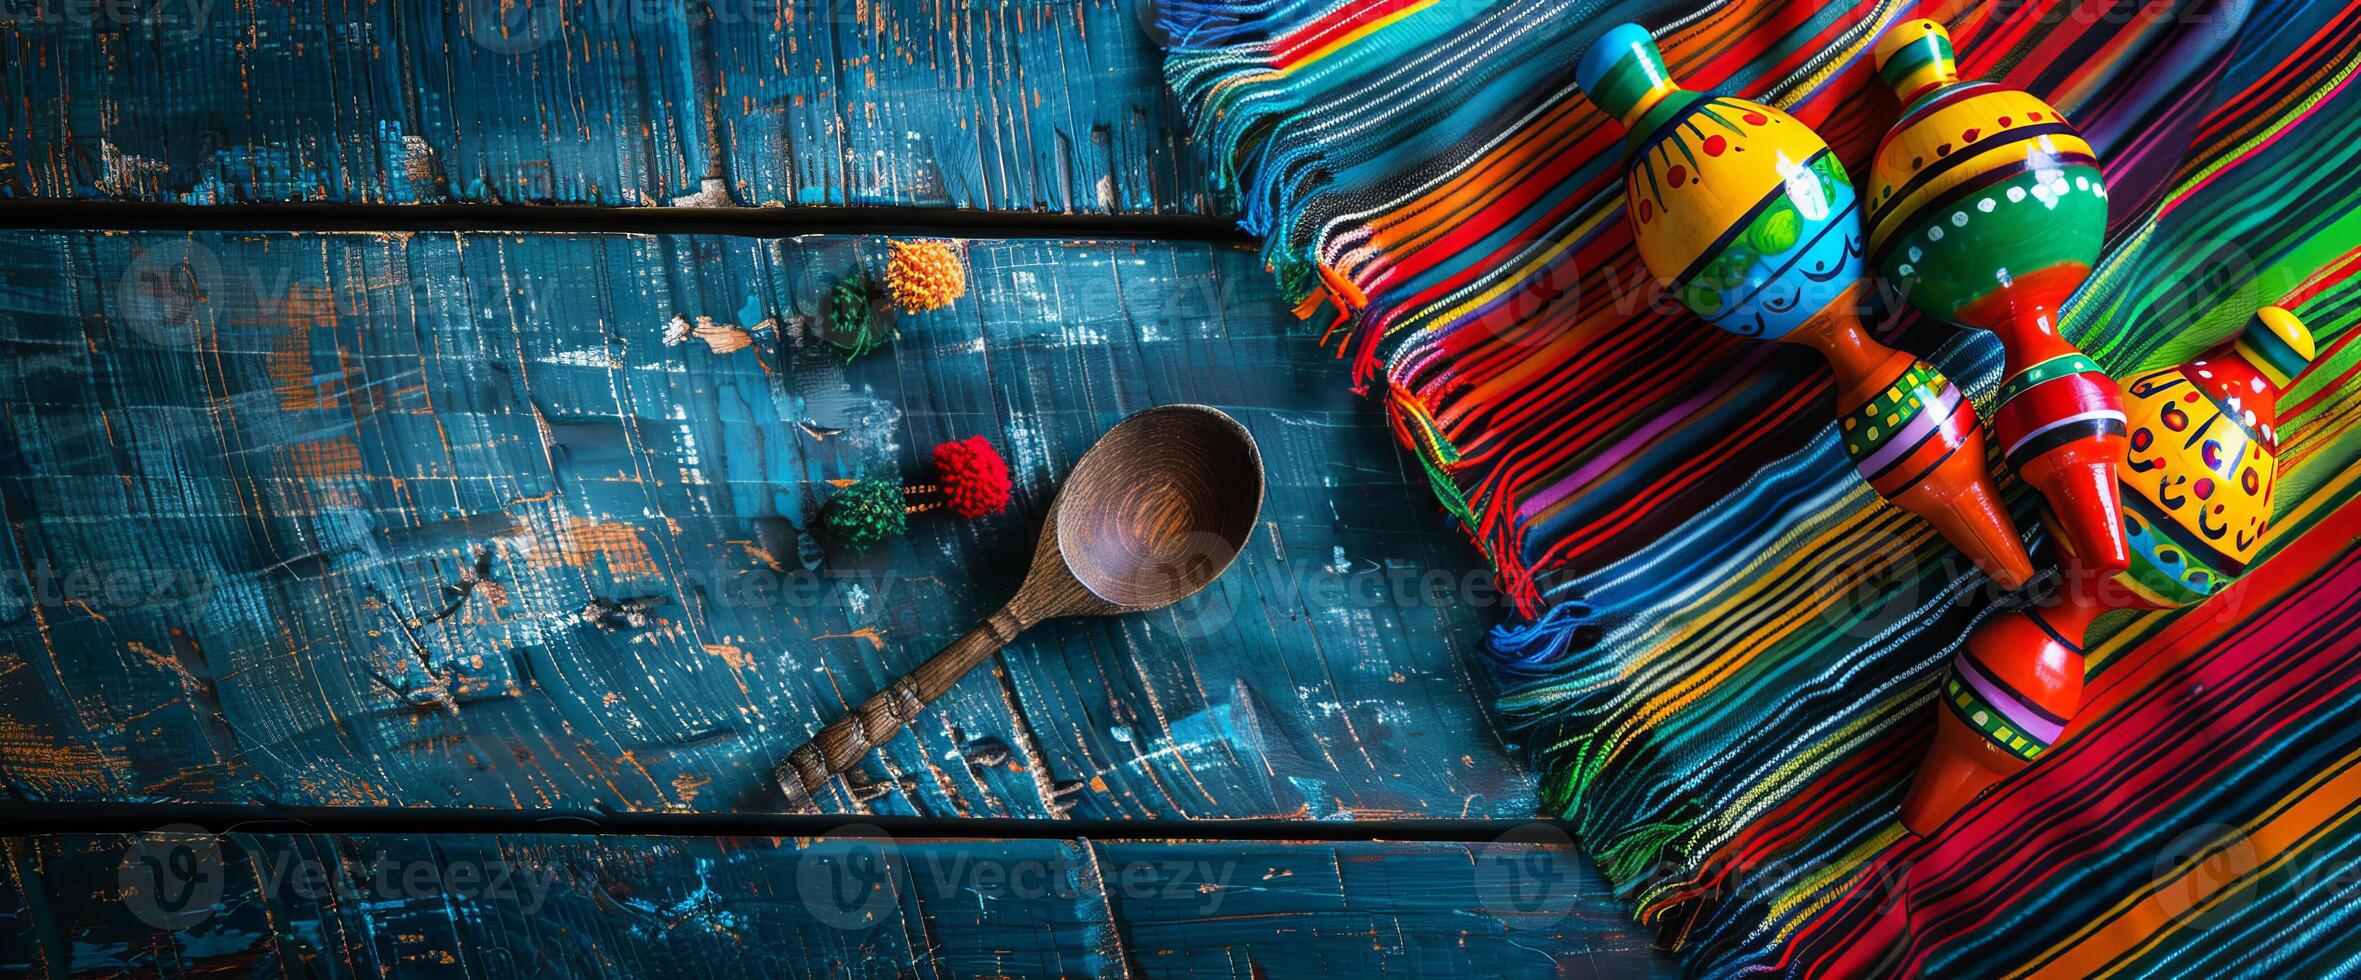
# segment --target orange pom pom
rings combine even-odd
[[[895,305],[908,314],[924,313],[947,306],[966,292],[967,284],[964,268],[959,257],[948,244],[936,241],[902,242],[891,242],[891,253],[885,278],[888,292]]]

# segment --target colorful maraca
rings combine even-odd
[[[1614,26],[1585,52],[1576,72],[1582,89],[1627,129],[1626,205],[1639,252],[1651,272],[1706,322],[1745,336],[1803,344],[1823,352],[1836,374],[1843,440],[1860,474],[1884,497],[1927,520],[2003,587],[2016,588],[2031,576],[2031,563],[1985,469],[1984,441],[1971,404],[1934,368],[1869,337],[1856,312],[1864,296],[1861,215],[1850,181],[1824,142],[1801,122],[1767,105],[1684,90],[1673,82],[1649,33],[1635,24]]]
[[[1911,20],[1889,29],[1874,51],[1880,72],[1906,108],[1873,157],[1867,218],[1872,263],[1917,308],[1933,317],[1995,332],[2005,349],[2004,381],[1991,427],[2011,468],[2043,495],[2062,545],[2073,560],[2100,574],[2123,568],[2128,560],[2114,467],[2123,458],[2125,426],[2121,396],[2115,383],[2056,329],[2059,306],[2085,281],[2100,251],[2106,223],[2106,192],[2091,148],[2054,108],[2021,91],[1959,79],[1948,34],[1932,20]]]
[[[2025,767],[2053,743],[2079,707],[2084,675],[2082,644],[2091,622],[2111,609],[2161,609],[2199,603],[2239,577],[2256,554],[2271,515],[2276,473],[2276,399],[2314,355],[2313,339],[2303,324],[2282,308],[2262,307],[2239,335],[2189,364],[2134,376],[2126,382],[2130,453],[2119,473],[2129,542],[2129,566],[2105,579],[2077,579],[2046,605],[1998,617],[1971,634],[1945,682],[1934,741],[1901,809],[1901,820],[1913,833],[1928,834],[1994,784]]]

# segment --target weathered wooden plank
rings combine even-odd
[[[153,4],[47,4],[1,20],[0,197],[225,203],[319,201],[347,203],[532,202],[621,206],[883,204],[1058,212],[1211,213],[1201,160],[1180,145],[1179,128],[1134,0],[716,0],[511,0],[442,5],[342,0],[302,5],[165,0]]]
[[[1179,847],[1161,843],[1117,842],[1098,845],[1107,876],[1128,875],[1108,897],[1132,964],[1142,976],[1207,978],[1312,977],[1645,977],[1673,975],[1672,963],[1652,949],[1653,934],[1636,928],[1595,867],[1565,839],[1542,830],[1482,843],[1207,844]],[[1228,885],[1203,889],[1210,867],[1227,876]],[[1191,892],[1219,902],[1188,900]]]
[[[1058,478],[1106,425],[1148,404],[1194,400],[1230,409],[1259,437],[1272,470],[1264,523],[1240,563],[1208,595],[1166,612],[1043,626],[874,756],[838,810],[910,814],[1132,818],[1518,816],[1533,812],[1533,777],[1503,752],[1474,653],[1494,597],[1388,434],[1272,299],[1251,254],[1206,246],[1014,241],[964,246],[975,289],[948,311],[905,319],[897,346],[850,366],[796,350],[771,328],[743,351],[663,340],[675,316],[722,326],[782,323],[882,241],[609,235],[10,233],[0,274],[0,562],[29,588],[0,590],[0,786],[10,798],[724,811],[777,809],[766,772],[794,744],[955,636],[1010,593]],[[807,568],[799,528],[833,480],[870,472],[916,474],[933,443],[980,432],[1007,449],[1018,488],[1010,515],[972,525],[926,514],[892,547]],[[456,676],[449,712],[431,698],[435,676]]]
[[[0,838],[0,974],[273,971],[317,977],[623,975],[925,977],[1028,976],[1238,977],[1387,975],[1536,977],[1670,975],[1588,864],[1571,850],[1524,842],[1472,844],[911,840],[843,835],[811,840],[557,836],[154,834]]]

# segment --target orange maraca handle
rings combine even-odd
[[[1996,617],[1977,629],[1955,656],[1938,694],[1936,735],[1900,809],[1899,818],[1911,832],[1925,837],[2007,777],[2025,769],[2060,738],[2081,704],[2085,665],[2081,643],[2091,621],[2106,610],[2083,591],[2070,591],[2062,602]]]
[[[1987,470],[1983,433],[1973,407],[1957,387],[1927,363],[1869,338],[1851,304],[1841,301],[1785,339],[1814,347],[1826,355],[1836,375],[1841,435],[1859,473],[1882,496],[1926,520],[1998,584],[2013,591],[2032,579],[2032,562]]]

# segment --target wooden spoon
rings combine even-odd
[[[1224,412],[1205,406],[1181,404],[1146,409],[1117,423],[1079,460],[1051,507],[1027,575],[1013,599],[966,634],[794,750],[774,774],[796,809],[813,809],[812,793],[911,722],[924,707],[1023,631],[1046,619],[1139,612],[1168,606],[1201,590],[1228,568],[1247,541],[1259,514],[1265,480],[1259,450],[1247,430]]]

